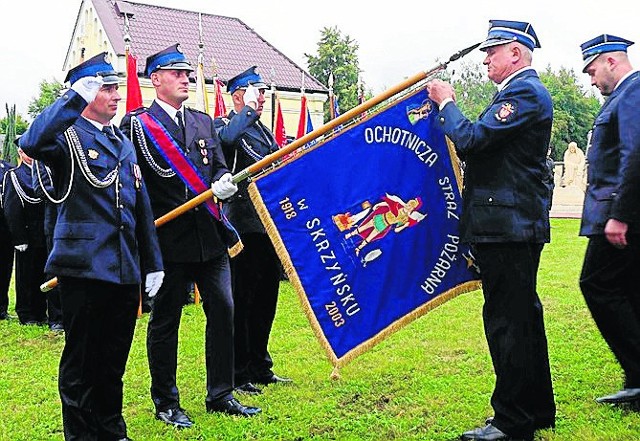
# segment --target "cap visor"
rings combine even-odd
[[[159,70],[186,70],[191,72],[195,71],[194,70],[191,65],[185,62],[177,62],[164,66],[160,67]]]
[[[106,75],[108,76],[101,77],[103,81],[103,84],[107,85],[118,84],[119,82],[119,77],[116,75]]]
[[[487,48],[499,45],[501,45],[515,41],[515,40],[510,39],[506,39],[492,38],[493,39],[488,39],[481,43],[478,49],[482,51],[486,49]]]
[[[259,89],[267,89],[268,87],[264,82],[260,81],[256,82],[250,82],[249,84]]]
[[[600,54],[598,54],[600,53],[589,56],[587,59],[584,60],[583,68],[582,72],[586,74],[586,70],[588,67]]]

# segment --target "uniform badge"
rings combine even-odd
[[[141,187],[142,179],[142,175],[140,167],[135,163],[131,163],[132,173],[134,177],[134,184],[136,189],[140,189]]]
[[[516,110],[515,105],[509,102],[505,102],[507,103],[503,103],[499,110],[496,112],[495,117],[498,121],[502,122],[506,122],[514,114]]]
[[[99,156],[99,152],[96,150],[92,149],[88,149],[87,154],[88,152],[88,157],[93,160],[96,160]]]

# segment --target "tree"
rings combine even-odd
[[[14,122],[15,126],[15,134],[20,135],[24,133],[27,129],[29,124],[22,116],[20,113],[16,113]],[[0,120],[0,133],[5,134],[7,133],[8,126],[10,123],[9,119],[9,115],[8,115]],[[14,105],[12,109],[16,106]]]
[[[461,62],[459,75],[452,81],[456,94],[456,100],[459,107],[463,113],[472,119],[476,119],[491,100],[497,90],[495,85],[486,75],[486,70],[482,64],[469,62]]]
[[[28,107],[28,114],[33,118],[39,115],[43,110],[54,102],[59,96],[64,86],[55,79],[48,81],[46,79],[41,81],[39,86],[40,90],[39,96],[31,100]]]
[[[16,146],[15,146],[14,142],[16,135],[16,108],[15,104],[10,108],[7,103],[6,106],[7,117],[5,118],[6,122],[3,132],[5,136],[3,143],[2,154],[2,159],[12,164],[17,164],[18,155]]]
[[[596,96],[587,90],[579,83],[574,71],[561,67],[557,73],[548,68],[540,74],[541,80],[550,93],[552,98],[554,111],[554,119],[550,144],[552,151],[552,157],[556,160],[561,160],[569,142],[575,141],[582,150],[586,150],[587,135],[600,108],[600,104]],[[487,78],[484,67],[478,63],[462,62],[458,75],[451,81],[456,92],[457,103],[463,113],[472,120],[476,119],[491,100],[496,90],[496,85]],[[447,80],[449,76],[446,71],[443,75]]]
[[[329,74],[333,73],[334,79],[333,91],[339,100],[341,112],[347,111],[358,105],[358,77],[360,72],[357,52],[359,48],[358,43],[347,35],[343,36],[341,31],[336,27],[326,27],[321,30],[321,38],[317,45],[317,55],[310,55],[305,53],[310,74],[328,87]],[[325,120],[329,120],[329,109],[327,104],[325,111]]]
[[[561,160],[569,142],[575,141],[582,150],[586,151],[587,135],[600,108],[600,102],[594,94],[586,91],[583,85],[579,83],[574,71],[561,67],[557,73],[552,71],[549,65],[545,71],[540,74],[541,80],[545,85],[552,96],[554,109],[554,121],[551,140],[552,153],[554,160]]]

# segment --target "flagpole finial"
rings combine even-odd
[[[198,62],[200,64],[204,64],[204,47],[203,34],[202,17],[202,13],[198,13],[198,20],[199,40],[198,45],[199,49]]]
[[[129,51],[132,39],[130,33],[129,15],[128,14],[124,14],[124,33],[123,38],[125,45],[125,51]]]
[[[333,91],[334,79],[334,77],[332,71],[329,75],[328,81],[328,85],[330,92]]]

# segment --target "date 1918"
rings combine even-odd
[[[282,210],[287,220],[293,219],[297,214],[294,206],[290,200],[289,197],[285,197],[284,199],[279,202]]]

